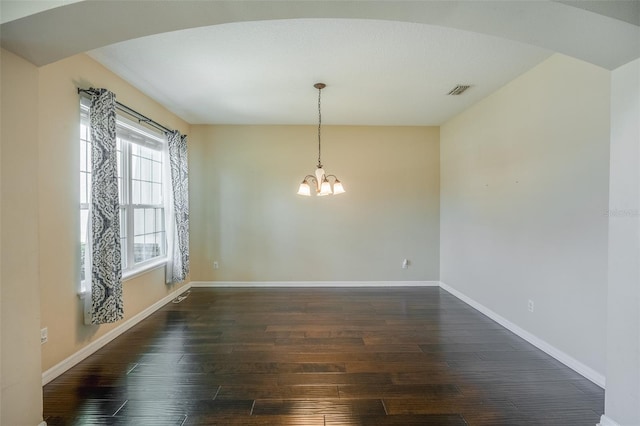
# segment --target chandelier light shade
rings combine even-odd
[[[311,185],[313,185],[313,189],[318,196],[343,194],[345,190],[342,184],[334,174],[327,175],[324,170],[321,160],[321,125],[322,121],[321,116],[321,90],[327,86],[323,83],[317,83],[313,86],[318,90],[318,163],[314,175],[306,175],[299,187],[297,194],[299,195],[310,196],[312,191]]]

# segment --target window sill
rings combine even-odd
[[[164,258],[152,261],[139,265],[134,268],[123,273],[122,282],[127,281],[146,273],[159,268],[164,268],[167,262],[167,258],[165,256]]]
[[[127,271],[123,273],[122,278],[122,282],[128,281],[133,279],[153,270],[166,267],[167,259],[165,256],[164,258],[152,261],[139,265],[135,268]],[[85,291],[83,292],[78,292],[78,297],[83,300],[90,292]]]

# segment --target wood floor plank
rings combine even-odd
[[[144,416],[136,417],[134,422],[131,417],[121,416],[79,416],[71,421],[67,418],[57,417],[51,417],[44,419],[48,426],[67,426],[71,424],[77,425],[98,426],[130,426],[135,424],[137,426],[181,426],[185,423],[186,416],[153,416]]]
[[[240,385],[226,385],[220,387],[215,399],[249,399],[256,400],[260,399],[264,400],[269,399],[292,400],[299,399],[337,399],[341,397],[338,391],[338,386],[326,385],[313,385],[307,386],[303,385],[285,386],[262,386]]]
[[[329,415],[325,416],[326,421],[325,426],[362,426],[366,425],[387,426],[469,426],[461,415],[456,414],[450,415],[438,415],[395,415],[373,416],[369,415],[361,416],[333,416]]]
[[[44,387],[44,418],[50,426],[71,425],[187,426],[192,425],[295,425],[299,426],[354,425],[518,426],[537,425],[580,426],[596,424],[604,409],[604,391],[581,376],[439,288],[304,288],[243,288],[192,289],[190,297],[179,304],[170,303]]]
[[[371,399],[376,397],[385,399],[390,398],[412,398],[416,397],[429,398],[453,398],[461,393],[456,385],[452,384],[425,384],[421,385],[382,385],[374,388],[367,385],[339,385],[338,390],[340,397],[353,399],[362,398]]]
[[[252,413],[255,415],[285,415],[291,413],[295,413],[299,415],[315,415],[319,414],[331,416],[348,415],[375,415],[379,416],[386,415],[381,399],[326,399],[287,400],[256,400]]]
[[[196,415],[194,416],[188,416],[183,426],[199,426],[203,425],[212,426],[308,426],[325,426],[325,415],[268,415],[232,416],[228,417],[213,415]]]
[[[420,361],[398,362],[365,362],[360,361],[356,362],[345,362],[345,371],[349,373],[360,373],[383,372],[392,373],[399,372],[433,371],[438,371],[447,370],[450,368],[447,362],[443,361]]]

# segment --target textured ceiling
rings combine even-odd
[[[91,51],[91,56],[190,123],[195,124],[306,124],[317,122],[317,93],[312,84],[321,81],[328,85],[323,91],[323,121],[328,124],[383,125],[437,125],[460,112],[549,56],[550,51],[485,35],[429,25],[386,21],[339,19],[294,19],[224,24],[161,34],[124,42]],[[468,84],[473,86],[462,96],[447,96],[447,92],[457,84]]]
[[[554,51],[612,70],[640,56],[640,2],[636,0],[557,0],[426,0],[422,1],[350,0],[331,1],[319,0],[125,0],[0,0],[0,45],[40,67],[88,50],[94,57],[188,121],[198,123],[315,123],[315,82],[323,79],[328,85],[323,98],[324,122],[339,124],[440,124],[539,62]],[[455,84],[472,84],[472,88],[458,99],[443,96]]]

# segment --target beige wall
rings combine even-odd
[[[609,71],[559,54],[555,55],[443,125],[441,129],[441,280],[600,374],[604,376],[606,327],[603,302],[607,297],[607,226],[609,163]],[[534,313],[528,312],[527,301],[534,300]]]
[[[39,199],[38,218],[39,222],[40,260],[41,327],[48,327],[49,342],[42,346],[42,371],[49,369],[118,325],[84,326],[82,318],[82,304],[77,295],[79,278],[79,113],[79,98],[76,87],[103,87],[115,92],[118,101],[133,108],[167,126],[189,134],[189,125],[85,55],[78,55],[41,68],[39,74],[39,107],[37,111],[39,119],[39,160],[33,167],[39,171],[37,192]],[[164,273],[161,268],[124,282],[125,320],[145,309],[175,289],[164,284]]]
[[[324,197],[303,197],[295,194],[304,175],[313,173],[317,160],[316,126],[193,126],[189,144],[191,197],[192,279],[210,281],[404,281],[439,280],[439,129],[434,127],[379,127],[323,126],[323,161],[326,172],[336,174],[347,190],[346,194]],[[408,258],[412,264],[405,270],[401,268],[402,258]],[[216,259],[221,267],[214,271],[212,263]]]
[[[1,50],[1,148],[1,266],[1,332],[2,340],[0,374],[1,386],[0,424],[10,426],[36,426],[42,419],[42,410],[39,330],[40,326],[40,297],[38,285],[38,262],[39,256],[38,233],[38,151],[37,140],[38,68],[8,52]]]

